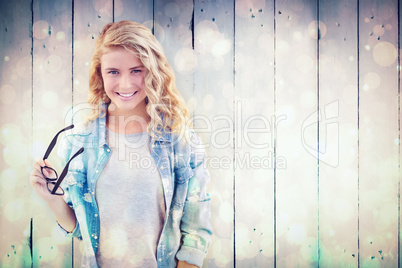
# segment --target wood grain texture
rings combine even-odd
[[[278,84],[277,88],[276,107],[277,115],[283,117],[277,128],[277,157],[281,156],[285,161],[286,165],[282,168],[277,168],[276,176],[277,186],[276,192],[277,204],[277,253],[277,265],[281,267],[294,266],[316,266],[318,262],[318,168],[318,136],[317,111],[318,107],[317,38],[315,22],[317,18],[317,6],[316,1],[277,1],[276,6],[277,13],[276,36],[277,48],[276,53],[277,68],[276,77]]]
[[[357,81],[358,75],[357,34],[357,1],[327,1],[319,3],[319,16],[321,37],[319,51],[319,106],[320,110],[319,133],[320,154],[319,173],[319,233],[320,257],[319,262],[320,266],[354,267],[358,265],[358,129],[358,108],[357,104],[358,94],[358,85]]]
[[[401,265],[400,133],[401,43],[400,17],[402,6],[398,0],[324,0],[242,0],[232,1],[218,0],[204,1],[194,0],[150,1],[110,0],[81,1],[20,0],[0,2],[0,153],[0,267],[56,266],[61,267],[80,267],[82,250],[79,241],[63,238],[57,231],[57,226],[51,213],[31,189],[27,179],[34,159],[42,156],[53,135],[70,121],[66,114],[75,105],[84,104],[87,100],[89,62],[92,56],[95,40],[103,26],[109,22],[127,19],[143,23],[152,30],[164,48],[166,56],[176,75],[176,83],[192,114],[192,123],[206,145],[207,163],[212,178],[207,191],[211,194],[211,218],[214,234],[204,267],[342,267],[347,266],[396,267]],[[57,169],[61,169],[56,151],[50,156]]]
[[[43,0],[33,2],[33,94],[32,108],[33,128],[33,143],[37,145],[33,152],[35,158],[41,158],[54,135],[65,126],[64,118],[66,111],[70,109],[72,104],[72,2]],[[72,266],[72,254],[71,239],[65,239],[62,234],[57,232],[57,227],[54,216],[43,201],[34,192],[29,196],[33,206],[33,266]],[[57,156],[57,150],[54,150],[48,159],[55,165],[57,170],[61,170],[60,162]]]
[[[28,167],[32,166],[31,150],[32,138],[32,111],[31,107],[32,97],[32,84],[31,30],[32,25],[31,16],[30,1],[20,1],[1,3],[0,14],[0,113],[0,149],[1,153],[0,162],[0,267],[25,267],[31,265],[31,243],[32,239],[31,222],[33,215],[33,207],[28,197],[30,193],[30,187],[28,179],[29,173]]]
[[[238,1],[235,7],[235,64],[235,142],[236,205],[236,223],[235,228],[236,264],[240,267],[251,267],[274,266],[274,246],[275,240],[274,231],[274,207],[275,157],[274,153],[276,124],[275,103],[275,87],[274,70],[275,66],[274,51],[274,1],[268,1],[254,2]]]
[[[360,53],[359,88],[359,192],[360,196],[359,207],[359,213],[360,263],[364,265],[371,265],[398,266],[398,184],[399,176],[398,149],[398,137],[399,133],[398,124],[398,89],[397,52],[396,48],[398,39],[397,32],[388,30],[390,25],[397,25],[397,1],[374,1],[370,2],[360,1],[359,20],[360,24],[359,31],[360,44],[359,49]]]
[[[206,2],[196,0],[194,6],[194,49],[197,61],[196,69],[194,73],[194,94],[193,98],[194,106],[194,122],[195,128],[199,133],[206,147],[208,155],[206,164],[211,174],[211,180],[209,186],[209,192],[212,199],[211,206],[211,220],[214,230],[213,240],[207,261],[210,266],[235,266],[234,231],[234,182],[235,178],[234,169],[234,97],[233,93],[234,71],[233,52],[234,20],[234,3],[230,1],[216,1]],[[220,179],[213,179],[214,176]]]

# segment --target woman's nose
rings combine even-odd
[[[121,77],[119,83],[119,87],[122,89],[129,89],[131,86],[131,80],[129,75],[121,75]]]

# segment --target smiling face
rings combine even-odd
[[[108,53],[103,54],[101,58],[101,72],[105,91],[114,106],[109,106],[115,109],[109,109],[109,115],[121,115],[125,116],[136,115],[146,115],[146,110],[145,109],[146,105],[145,101],[146,95],[144,88],[144,81],[147,71],[138,57],[131,52],[123,48],[111,49]]]

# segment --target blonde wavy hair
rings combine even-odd
[[[101,59],[102,55],[109,52],[113,49],[120,48],[124,48],[133,53],[137,56],[148,71],[145,78],[144,85],[144,89],[146,93],[146,111],[151,119],[147,131],[150,135],[155,136],[161,135],[162,131],[170,133],[180,133],[181,129],[189,120],[189,113],[184,101],[177,89],[175,83],[175,75],[164,54],[162,47],[153,35],[150,30],[143,25],[135,22],[125,20],[123,21],[107,24],[102,30],[96,41],[94,53],[90,64],[89,75],[89,86],[88,101],[92,108],[92,113],[87,120],[94,120],[99,117],[105,116],[107,112],[100,108],[103,103],[111,103],[105,92],[101,72]]]

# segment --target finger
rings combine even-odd
[[[42,167],[46,166],[46,164],[44,160],[42,159],[37,159],[34,163],[33,167],[35,168],[33,169],[40,169]]]
[[[40,168],[38,169],[33,169],[30,175],[33,176],[43,177],[43,175]]]
[[[39,185],[44,186],[46,184],[46,180],[42,177],[44,176],[33,176],[34,181],[32,182],[39,184]]]
[[[42,177],[38,176],[31,176],[30,179],[30,183],[34,189],[36,189],[46,187],[46,179],[45,181]]]
[[[47,166],[53,168],[54,168],[53,164],[47,159],[42,161],[44,162],[43,163]]]

